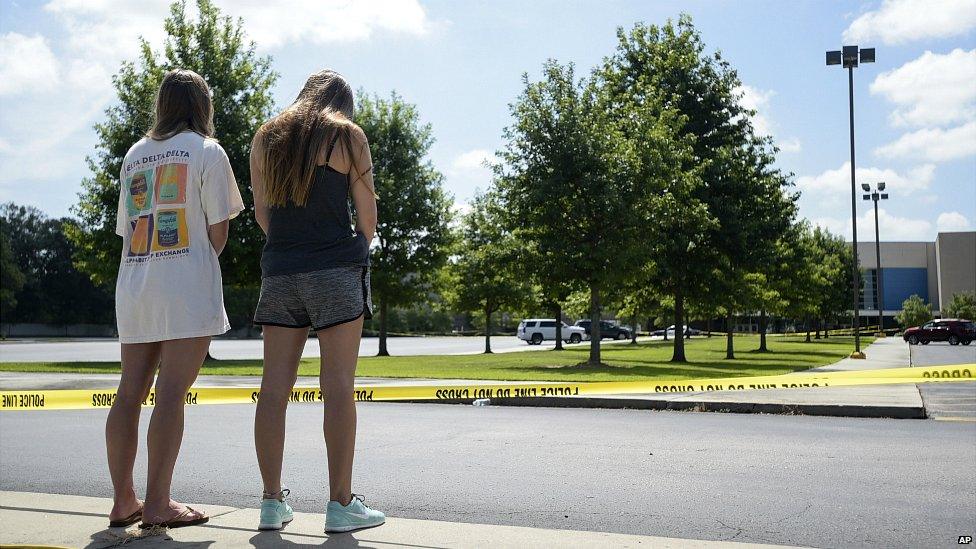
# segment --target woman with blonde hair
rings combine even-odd
[[[255,446],[264,486],[259,529],[279,529],[292,519],[292,510],[283,498],[289,493],[281,484],[286,409],[310,327],[315,331],[321,347],[320,384],[325,407],[323,431],[327,449],[330,497],[326,510],[325,532],[344,532],[381,525],[385,515],[366,506],[362,497],[351,492],[356,429],[354,381],[363,322],[372,312],[369,288],[369,247],[376,228],[377,216],[370,149],[363,131],[353,121],[353,92],[343,76],[328,70],[311,75],[293,104],[261,127],[253,140],[250,163],[256,219],[268,237],[261,259],[262,287],[253,322],[263,326],[264,348],[264,371],[255,420]],[[356,212],[354,228],[349,207],[350,196]]]
[[[108,463],[114,489],[114,505],[109,516],[111,526],[127,526],[142,520],[141,527],[158,526],[174,528],[206,523],[208,516],[170,499],[172,477],[183,435],[185,398],[207,354],[211,337],[226,332],[230,327],[223,305],[221,272],[218,258],[228,239],[229,221],[243,210],[242,199],[227,155],[214,138],[212,92],[201,76],[189,70],[178,69],[166,72],[156,96],[154,123],[147,135],[130,148],[122,164],[116,233],[124,239],[116,289],[116,315],[122,355],[122,373],[116,397],[106,420],[106,443]],[[137,451],[141,406],[148,397],[155,378],[154,406],[148,431],[148,478],[145,503],[138,501],[133,484],[133,467]]]

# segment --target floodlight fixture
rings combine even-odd
[[[884,191],[886,186],[886,183],[882,181],[877,184],[877,187],[879,191]]]
[[[861,186],[864,192],[870,191],[870,185],[866,183],[862,183]]]

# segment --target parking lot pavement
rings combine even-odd
[[[120,361],[120,345],[116,339],[81,339],[69,340],[43,339],[31,340],[24,339],[0,342],[0,362],[89,362]],[[433,336],[429,337],[392,337],[387,340],[390,354],[403,356],[426,355],[454,355],[483,353],[485,339],[481,336]],[[263,355],[263,339],[215,339],[211,344],[210,354],[220,360],[248,359],[260,359]],[[500,335],[491,337],[492,350],[497,353],[552,349],[555,342],[547,341],[538,346],[530,345],[513,336]],[[378,337],[364,337],[361,341],[359,356],[375,356],[378,351]],[[319,357],[319,346],[317,338],[309,338],[303,352],[303,357]],[[618,341],[605,340],[603,344],[627,343],[628,340]],[[569,346],[582,346],[590,343],[584,342],[579,344],[565,344]],[[653,338],[641,337],[638,341],[645,341]]]
[[[976,382],[920,384],[919,388],[927,416],[934,419],[946,420],[976,421]],[[947,343],[938,342],[927,345],[909,346],[913,366],[929,366],[947,364],[963,364],[976,363],[976,344],[951,346]]]

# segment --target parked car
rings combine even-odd
[[[632,338],[632,333],[630,329],[605,321],[600,321],[601,339],[610,338],[620,340]],[[584,329],[587,336],[591,336],[591,320],[587,319],[583,319],[576,322],[574,326]]]
[[[903,339],[912,345],[921,344],[925,345],[934,341],[946,341],[951,345],[968,345],[976,339],[976,322],[964,319],[939,319],[927,322],[920,326],[906,329],[903,334]]]
[[[555,319],[525,319],[520,322],[517,331],[517,337],[533,345],[538,345],[547,340],[555,340],[556,336],[556,328],[557,324]],[[584,329],[573,326],[569,326],[561,322],[561,336],[564,341],[568,343],[579,343],[585,339],[589,339],[588,338]]]
[[[690,327],[686,325],[684,325],[686,337],[689,337],[701,334],[701,331]],[[673,338],[675,334],[675,325],[672,325],[667,328],[667,337]],[[665,336],[665,329],[660,329],[652,332],[652,336]]]

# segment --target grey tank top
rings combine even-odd
[[[349,177],[327,165],[336,141],[337,135],[330,143],[326,157],[326,165],[317,167],[306,204],[302,206],[289,202],[286,206],[271,207],[267,239],[262,253],[261,264],[263,277],[310,272],[334,267],[351,266],[369,266],[368,244],[363,234],[353,230],[349,201]]]

